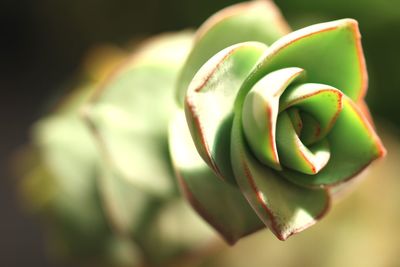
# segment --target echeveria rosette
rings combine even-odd
[[[268,47],[264,42],[240,42],[224,49],[213,56],[200,68],[189,84],[184,102],[187,123],[195,146],[201,158],[187,148],[173,148],[177,137],[171,137],[172,155],[185,192],[195,209],[229,241],[233,242],[244,235],[266,226],[281,240],[312,225],[328,211],[331,201],[332,189],[354,177],[374,160],[385,155],[385,150],[370,121],[364,98],[367,86],[367,74],[357,22],[349,18],[315,25],[287,34]],[[183,122],[172,128],[185,132]],[[172,130],[172,136],[178,136],[178,130]],[[211,184],[218,184],[218,190]],[[211,195],[206,193],[212,187]],[[245,204],[241,196],[246,198]],[[186,147],[191,145],[189,140]]]

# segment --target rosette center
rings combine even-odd
[[[298,79],[304,75],[304,70],[297,68],[286,68],[269,73],[258,81],[247,94],[244,101],[242,113],[242,123],[247,142],[252,152],[259,161],[277,170],[287,168],[307,174],[316,174],[327,164],[330,158],[330,149],[327,137],[336,120],[342,108],[342,92],[337,89],[327,85],[312,83],[302,83],[305,79]]]

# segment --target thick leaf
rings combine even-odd
[[[301,85],[294,86],[287,90],[285,92],[281,99],[280,106],[280,111],[284,110],[291,107],[296,107],[304,113],[310,115],[318,122],[319,130],[315,132],[315,136],[307,138],[315,142],[316,142],[324,138],[334,125],[339,114],[342,109],[342,92],[330,86],[321,84],[310,83],[300,84]],[[308,125],[303,125],[306,132]],[[310,123],[306,118],[305,122]]]
[[[84,124],[79,118],[77,114],[74,115],[55,115],[42,120],[35,125],[34,132],[34,141],[40,150],[40,155],[49,175],[51,175],[52,183],[52,190],[57,190],[53,195],[52,204],[56,206],[57,212],[61,212],[83,228],[86,224],[87,230],[92,229],[95,222],[103,219],[96,188],[96,169],[98,160],[96,146]]]
[[[307,77],[309,82],[326,84],[335,87],[354,100],[357,101],[364,96],[367,86],[367,75],[364,56],[362,51],[360,34],[358,28],[357,21],[350,19],[341,20],[318,24],[304,28],[289,34],[283,37],[276,42],[267,50],[254,73],[247,82],[244,90],[248,90],[263,76],[275,70],[290,67],[296,67],[303,68],[307,73]]]
[[[288,181],[279,175],[280,172],[274,171],[270,167],[262,165],[250,152],[245,143],[244,136],[242,131],[240,111],[235,114],[232,135],[232,145],[231,154],[236,180],[242,191],[249,202],[260,218],[280,240],[285,240],[290,236],[312,225],[327,212],[330,204],[330,198],[327,191],[320,189],[311,189],[300,187]]]
[[[200,155],[219,177],[226,180],[232,180],[233,178],[229,157],[226,157],[230,148],[228,135],[230,135],[234,102],[239,89],[262,53],[266,49],[265,45],[255,42],[248,42],[234,45],[223,50],[218,53],[213,57],[201,68],[192,81],[189,87],[185,101],[185,109],[189,127],[197,149]]]
[[[171,259],[181,259],[186,255],[192,255],[201,251],[215,239],[215,235],[211,228],[197,215],[184,199],[180,198],[176,198],[164,204],[161,210],[151,218],[142,231],[142,236],[140,241],[141,247],[144,252],[147,261],[152,263],[152,266],[178,266],[175,264],[165,264]]]
[[[102,150],[104,158],[111,164],[118,178],[125,179],[136,189],[156,196],[165,197],[175,192],[172,171],[168,160],[167,139],[168,122],[174,104],[173,95],[176,76],[187,54],[192,35],[186,32],[175,34],[171,34],[152,39],[141,48],[135,52],[131,59],[116,71],[95,93],[85,109],[85,116]]]
[[[249,41],[257,41],[268,45],[275,41],[282,36],[290,32],[289,27],[277,8],[272,1],[257,0],[235,5],[222,10],[214,15],[203,24],[197,33],[193,48],[181,72],[177,88],[177,96],[179,105],[182,105],[185,94],[190,82],[196,73],[204,63],[219,51],[229,46],[239,43]]]
[[[107,164],[113,166],[117,179],[124,179],[130,183],[132,187],[152,195],[161,197],[165,197],[174,192],[173,177],[172,172],[168,158],[167,145],[167,139],[166,135],[152,133],[142,129],[138,130],[134,125],[134,116],[125,113],[117,107],[104,108],[99,103],[95,108],[86,113],[89,119],[88,121],[92,127],[95,139],[99,144],[105,160]]]
[[[264,227],[263,223],[259,219],[249,205],[237,187],[218,179],[198,154],[194,145],[183,114],[179,112],[170,128],[170,149],[177,175],[179,178],[182,191],[193,207],[207,222],[217,230],[228,243],[232,244],[242,237]]]
[[[330,153],[329,144],[324,140],[309,147],[306,147],[301,141],[298,136],[289,116],[286,112],[282,112],[278,118],[276,133],[277,137],[277,146],[282,165],[293,170],[308,174],[314,174],[319,172],[327,163],[330,157]]]
[[[247,141],[258,160],[274,169],[280,170],[281,168],[277,151],[276,142],[276,123],[278,115],[281,95],[290,84],[304,74],[302,69],[298,68],[286,68],[272,72],[265,76],[257,82],[246,96],[244,100],[243,108],[242,121],[244,131]],[[239,97],[237,101],[243,101]]]
[[[103,204],[112,225],[118,233],[128,237],[133,233],[137,232],[142,222],[146,218],[146,214],[152,205],[152,198],[140,189],[129,183],[129,181],[118,176],[118,174],[114,173],[111,167],[112,165],[103,161],[101,164],[99,178],[99,187],[103,197]]]
[[[78,117],[77,106],[84,101],[90,88],[85,87],[69,96],[67,101],[64,101],[56,113],[41,120],[35,124],[33,131],[33,142],[37,149],[39,158],[31,173],[25,178],[24,185],[29,185],[30,202],[42,201],[43,205],[41,211],[50,224],[51,238],[57,241],[56,246],[69,256],[86,258],[107,253],[107,243],[112,234],[104,213],[97,185],[97,169],[98,152],[86,126]]]
[[[334,126],[328,135],[327,139],[330,145],[331,157],[328,163],[318,174],[310,176],[287,170],[284,170],[282,173],[286,178],[295,183],[306,186],[318,186],[333,185],[347,180],[355,176],[359,173],[374,160],[385,155],[385,150],[379,138],[370,124],[354,102],[349,98],[343,95],[343,108]]]

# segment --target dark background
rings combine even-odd
[[[223,7],[240,1],[228,0],[221,1],[209,0],[194,1],[182,0],[148,0],[144,1],[130,0],[44,0],[30,1],[2,0],[0,4],[0,121],[1,125],[0,162],[0,266],[58,266],[46,260],[43,232],[38,221],[24,211],[18,197],[17,184],[18,180],[10,174],[10,157],[18,147],[29,140],[29,126],[43,114],[45,104],[50,95],[54,95],[59,87],[78,73],[81,60],[90,48],[99,43],[110,43],[122,46],[137,36],[146,36],[165,31],[171,31],[197,27],[210,15]],[[332,1],[306,0],[302,1],[286,0],[276,0],[284,14],[295,29],[308,24],[346,17],[359,19],[370,76],[370,90],[368,101],[374,114],[380,118],[400,125],[400,107],[397,103],[400,81],[399,47],[400,35],[400,3],[393,0],[362,0],[346,1],[342,0]]]

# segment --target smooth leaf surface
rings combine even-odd
[[[34,127],[34,141],[40,150],[40,155],[45,166],[52,178],[52,182],[53,186],[57,192],[54,196],[53,204],[57,205],[60,211],[68,213],[77,220],[82,220],[88,223],[87,228],[93,222],[101,218],[100,208],[97,197],[96,182],[96,170],[98,157],[95,143],[91,138],[90,133],[84,124],[79,118],[76,110],[73,105],[69,113],[50,116],[38,122]]]
[[[31,200],[33,202],[44,197],[41,211],[52,226],[51,230],[52,238],[57,241],[57,249],[63,249],[66,254],[73,257],[89,257],[108,253],[107,242],[112,235],[102,205],[97,185],[97,175],[98,153],[95,142],[91,138],[90,133],[85,124],[80,119],[78,113],[78,106],[85,101],[93,88],[89,87],[82,87],[70,94],[58,107],[54,114],[46,117],[35,124],[33,131],[33,141],[38,153],[38,159],[31,174],[25,178],[24,185],[30,184]]]
[[[232,244],[242,237],[264,227],[263,223],[260,220],[255,214],[238,188],[217,178],[207,165],[198,154],[185,121],[183,112],[179,112],[171,126],[170,133],[170,145],[171,153],[177,175],[179,179],[182,191],[193,207],[211,226],[213,226],[228,243]]]
[[[282,112],[278,117],[277,128],[276,127],[278,153],[280,157],[283,166],[302,173],[311,174],[316,174],[326,165],[330,157],[330,153],[329,144],[324,140],[309,147],[306,147],[299,138],[289,116],[286,112]]]
[[[167,141],[167,134],[168,122],[174,104],[173,95],[176,76],[186,56],[191,42],[192,34],[188,32],[173,34],[168,34],[151,40],[135,52],[131,58],[112,75],[107,80],[95,93],[84,110],[86,119],[90,126],[107,162],[111,164],[120,179],[125,179],[137,189],[159,197],[165,197],[175,193],[171,168],[168,160]]]
[[[153,263],[154,266],[165,266],[167,260],[179,258],[179,256],[186,255],[200,251],[212,242],[215,237],[215,233],[193,210],[182,198],[176,198],[169,201],[163,205],[161,210],[155,214],[151,218],[142,232],[143,235],[140,242],[149,262]],[[167,266],[177,266],[175,264]]]
[[[106,162],[102,162],[102,166],[100,167],[99,182],[99,187],[103,197],[103,204],[111,223],[115,228],[116,232],[125,236],[129,236],[133,233],[137,232],[146,214],[151,207],[152,201],[151,197],[139,188],[137,188],[126,180],[120,177],[115,172],[114,174],[110,164]]]
[[[320,128],[313,138],[314,142],[318,141],[325,137],[334,125],[342,109],[342,92],[330,86],[312,83],[299,84],[301,85],[294,86],[284,92],[286,93],[281,97],[280,110],[284,110],[291,107],[297,107],[298,109],[316,119]],[[308,130],[306,126],[304,130]]]
[[[232,146],[231,153],[236,180],[241,190],[259,217],[271,230],[280,240],[285,240],[290,236],[312,225],[327,212],[330,204],[330,199],[327,191],[320,189],[309,189],[295,185],[279,175],[280,172],[275,171],[268,167],[261,164],[249,151],[244,139],[244,135],[241,128],[241,118],[239,113],[234,121],[232,136]]]
[[[229,139],[225,137],[230,135],[234,103],[237,93],[242,84],[254,66],[262,52],[266,49],[265,45],[255,42],[248,42],[234,45],[223,50],[218,53],[213,57],[201,68],[192,81],[189,87],[185,101],[185,111],[191,133],[195,144],[200,155],[219,177],[225,180],[232,180],[233,178],[229,157],[226,157],[230,150]]]
[[[242,122],[246,139],[257,159],[263,163],[277,170],[281,170],[279,158],[276,145],[276,123],[278,115],[280,103],[280,97],[285,90],[290,84],[304,75],[303,70],[299,68],[286,68],[269,73],[257,82],[245,97],[243,105]],[[243,101],[240,97],[235,101]]]
[[[374,160],[385,155],[385,150],[379,138],[370,124],[354,102],[346,96],[343,96],[343,109],[330,133],[328,134],[327,139],[330,145],[331,157],[328,163],[318,174],[310,176],[287,170],[284,170],[282,173],[286,178],[295,183],[305,186],[318,186],[333,185],[347,180],[355,176],[359,173]]]
[[[107,108],[103,108],[103,105],[97,105],[96,108],[87,113],[90,123],[94,125],[94,136],[101,148],[107,163],[113,167],[118,179],[124,179],[137,189],[152,195],[160,197],[166,197],[174,192],[173,178],[167,152],[167,137],[163,134],[148,133],[147,130],[137,130],[133,118],[129,118],[130,114],[123,113],[118,107]],[[114,115],[110,110],[117,111],[116,114],[120,114],[121,116]],[[124,117],[127,119],[125,122]]]
[[[293,32],[283,37],[276,42],[267,50],[253,74],[246,83],[245,87],[249,90],[261,77],[275,70],[290,67],[296,67],[303,68],[307,73],[307,78],[310,82],[330,85],[338,89],[355,101],[361,99],[365,94],[367,86],[367,75],[365,63],[361,45],[361,38],[356,21],[351,19],[344,19],[335,21],[313,25]]]
[[[271,1],[264,1],[251,1],[235,5],[222,10],[215,14],[204,23],[197,32],[193,47],[189,56],[180,75],[177,87],[177,96],[179,105],[183,104],[186,91],[193,77],[203,64],[218,52],[227,47],[238,43],[250,41],[257,41],[269,45],[284,35],[290,32],[289,27],[277,8]]]

